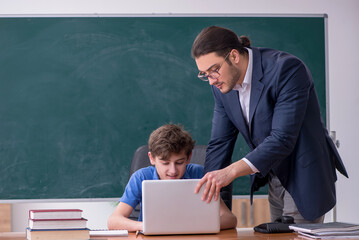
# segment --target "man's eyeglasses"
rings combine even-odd
[[[199,72],[198,77],[200,79],[203,81],[209,81],[209,77],[211,79],[217,79],[221,76],[220,75],[219,71],[223,64],[226,60],[230,53],[230,51],[226,56],[223,61],[218,67],[211,71],[207,74],[204,72],[203,71]]]

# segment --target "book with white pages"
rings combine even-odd
[[[338,233],[342,234],[343,233],[347,233],[353,231],[359,231],[359,225],[357,224],[348,223],[342,222],[330,222],[326,223],[321,223],[301,224],[294,224],[289,226],[289,228],[297,232],[301,232],[314,234],[321,235],[325,234],[330,235]]]
[[[85,240],[90,238],[89,229],[33,229],[27,228],[26,231],[26,239],[29,240],[60,240],[58,239],[64,240],[69,239],[74,240],[78,240],[82,239]]]
[[[79,209],[31,209],[33,210],[29,210],[29,219],[78,219],[82,218],[82,213],[83,211]]]
[[[355,230],[347,233],[343,232],[339,233],[337,232],[333,234],[328,234],[330,233],[324,234],[315,234],[300,232],[296,232],[301,236],[308,237],[314,239],[349,239],[353,238],[354,239],[358,239],[359,237],[359,232]]]
[[[32,229],[82,229],[86,228],[87,219],[82,218],[80,219],[29,219],[29,228]]]

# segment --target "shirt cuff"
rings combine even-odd
[[[244,158],[243,157],[243,161],[251,168],[254,173],[258,173],[259,171],[248,159]]]

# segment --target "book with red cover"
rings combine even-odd
[[[79,218],[81,219],[29,219],[29,228],[32,229],[81,229],[86,228],[87,219],[83,218]]]
[[[29,210],[29,219],[81,219],[82,217],[82,210],[78,209],[37,209],[35,210]]]

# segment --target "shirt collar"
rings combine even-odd
[[[187,170],[188,168],[188,164],[186,167],[186,170],[184,174],[181,179],[190,179],[190,178],[189,174]]]
[[[159,175],[158,177],[157,171],[155,167],[152,168],[154,168],[153,175],[153,180],[159,180]]]
[[[252,76],[253,68],[253,54],[251,49],[247,48],[246,48],[248,52],[249,57],[248,64],[246,72],[244,79],[242,83],[242,85],[236,84],[234,88],[234,90],[239,90],[244,89],[248,86],[251,85]]]
[[[153,176],[153,180],[160,180],[156,169],[154,166]],[[190,178],[189,174],[187,170],[188,168],[188,164],[186,167],[186,170],[184,174],[181,179],[190,179]]]

